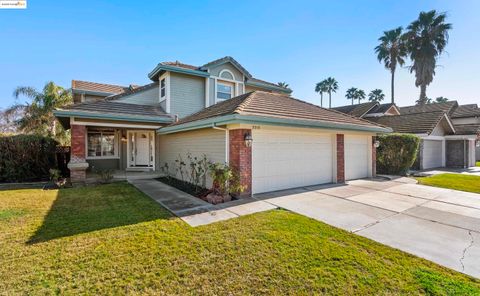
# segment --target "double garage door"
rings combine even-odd
[[[252,190],[254,194],[258,193],[319,184],[335,182],[334,172],[336,167],[334,146],[335,134],[309,132],[266,130],[253,130],[252,165]],[[368,136],[357,137],[345,136],[345,170],[347,179],[362,178],[368,176]]]

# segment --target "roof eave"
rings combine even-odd
[[[266,116],[250,115],[230,114],[228,115],[220,116],[173,126],[169,126],[158,129],[157,132],[161,134],[167,134],[205,128],[215,125],[222,125],[234,123],[261,124],[313,128],[319,128],[337,130],[343,130],[360,131],[378,133],[389,133],[393,131],[391,128],[376,126],[365,126],[359,125],[338,123],[286,118],[264,117]]]
[[[292,93],[292,90],[288,88],[282,88],[284,87],[270,85],[259,82],[255,82],[247,80],[245,84],[250,86],[254,86],[263,88],[271,90],[280,91],[284,93],[288,94]]]
[[[119,93],[105,92],[93,91],[89,90],[74,88],[72,88],[72,93],[77,94],[84,94],[100,96],[109,96],[114,95]]]
[[[149,116],[135,116],[124,114],[111,114],[105,113],[99,114],[90,112],[86,112],[69,110],[55,110],[53,113],[57,118],[62,117],[76,117],[81,118],[100,119],[104,119],[118,121],[146,122],[157,123],[170,123],[174,120],[170,117],[160,118]]]
[[[211,75],[207,72],[201,71],[188,69],[184,68],[166,65],[160,64],[158,64],[148,75],[149,79],[150,79],[155,82],[155,79],[161,70],[162,71],[168,71],[178,73],[191,75],[203,77],[208,77]]]

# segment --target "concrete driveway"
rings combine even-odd
[[[342,186],[315,186],[258,195],[255,198],[346,230],[429,260],[453,269],[480,278],[480,194],[476,194],[415,184],[411,179],[401,178],[393,181],[381,180],[356,180]]]

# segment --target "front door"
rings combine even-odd
[[[150,164],[149,145],[149,137],[148,133],[142,132],[138,132],[140,133],[136,133],[135,150],[136,155],[135,160],[135,165],[138,166],[147,166]]]

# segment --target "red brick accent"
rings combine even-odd
[[[72,170],[70,171],[70,175],[71,181],[75,183],[76,182],[81,182],[86,180],[86,169],[82,169],[84,170]]]
[[[342,134],[338,134],[336,135],[337,165],[337,171],[336,169],[337,175],[337,183],[344,183],[345,181],[345,173],[344,152],[344,135]]]
[[[372,177],[376,177],[376,150],[375,145],[376,137],[372,137],[372,144],[371,142],[372,148]]]
[[[251,129],[237,129],[235,130],[229,130],[229,163],[233,168],[237,169],[240,175],[240,179],[241,185],[246,186],[245,190],[240,196],[251,196],[252,190],[252,148],[245,146],[244,138],[246,133],[251,133]]]
[[[71,155],[73,159],[73,155],[77,159],[85,160],[85,141],[86,127],[82,125],[72,125],[71,128]]]

